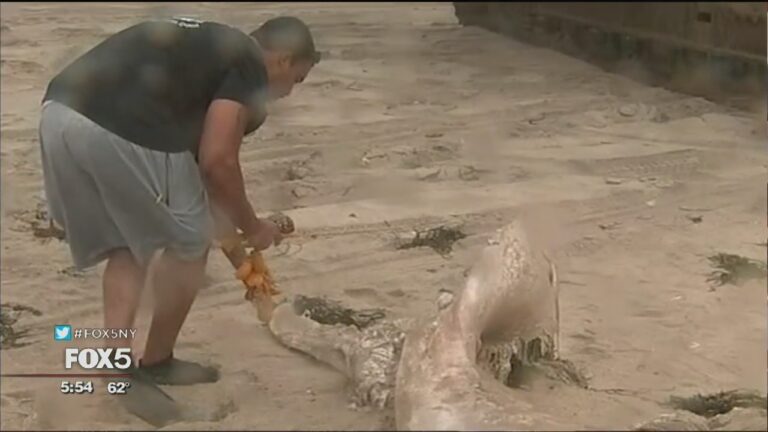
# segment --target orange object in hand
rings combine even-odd
[[[253,272],[260,273],[267,273],[268,271],[266,264],[261,253],[257,251],[253,251],[249,257],[249,262],[252,264]]]
[[[242,281],[246,281],[248,277],[252,274],[253,270],[253,266],[250,260],[245,260],[238,268],[235,274],[237,279]]]
[[[268,322],[275,305],[271,297],[281,293],[276,289],[273,277],[264,260],[262,254],[257,250],[253,250],[239,266],[235,273],[236,278],[244,283],[246,289],[245,298],[256,305],[259,318],[264,322]],[[270,220],[277,224],[283,234],[291,234],[295,229],[293,222],[289,217],[281,214],[276,214],[269,217]],[[223,248],[226,252],[238,247],[243,244],[238,240],[231,239],[221,243]]]
[[[246,285],[249,289],[261,289],[264,285],[265,279],[265,275],[260,273],[252,272],[245,281]]]
[[[236,272],[236,276],[239,280],[243,281],[246,288],[250,291],[260,292],[266,294],[274,295],[279,293],[274,286],[274,281],[271,274],[259,252],[254,251],[249,256],[247,260],[240,265]]]

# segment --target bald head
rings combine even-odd
[[[309,72],[321,59],[316,49],[310,30],[304,22],[294,17],[284,16],[271,19],[265,22],[256,30],[249,34],[258,42],[264,53],[264,59],[269,81],[270,98],[277,99],[289,95],[296,84],[303,82]]]
[[[316,50],[312,35],[308,27],[303,21],[298,18],[289,16],[282,16],[265,21],[261,26],[250,34],[254,38],[258,41],[260,46],[264,49],[268,51],[282,52],[290,54],[294,62],[307,62],[313,65],[319,62],[320,56]]]

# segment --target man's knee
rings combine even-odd
[[[139,278],[143,278],[147,272],[147,265],[141,262],[137,259],[129,248],[125,247],[110,249],[105,255],[107,260],[107,269],[112,270],[118,269],[122,272],[128,271],[135,275]]]
[[[105,254],[107,261],[107,265],[112,267],[117,266],[125,268],[130,268],[143,271],[143,267],[133,254],[129,248],[125,247],[110,249]]]
[[[199,277],[200,274],[204,274],[210,248],[206,247],[195,250],[191,250],[167,249],[162,252],[158,265],[162,269],[174,272],[182,272],[178,276],[182,277],[186,276],[195,277]]]
[[[202,264],[204,266],[207,262],[210,249],[210,245],[206,243],[205,244],[201,243],[193,248],[179,249],[166,249],[163,254],[167,254],[170,258],[193,266]]]
[[[207,251],[193,255],[181,253],[181,254],[167,248],[159,257],[154,270],[155,276],[156,288],[165,291],[168,296],[188,295],[195,296],[199,290],[204,287],[206,279]]]

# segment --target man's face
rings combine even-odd
[[[270,95],[273,100],[282,98],[289,95],[296,84],[303,82],[313,65],[311,61],[294,60],[289,54],[277,54],[268,66]]]

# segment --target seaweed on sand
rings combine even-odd
[[[759,279],[766,278],[767,270],[766,263],[737,255],[724,253],[719,253],[708,258],[710,263],[715,268],[709,275],[707,281],[718,286],[729,284],[739,284],[750,279]]]
[[[28,330],[17,331],[14,326],[18,321],[21,314],[25,312],[29,312],[36,316],[41,315],[41,312],[33,308],[27,306],[16,304],[5,303],[0,306],[0,348],[6,349],[11,348],[17,348],[29,345],[29,343],[22,343],[21,339],[25,338],[28,334]]]
[[[297,295],[293,301],[294,308],[297,313],[321,324],[328,325],[334,325],[339,324],[347,326],[354,326],[359,329],[364,328],[385,317],[385,312],[380,309],[372,309],[356,310],[345,307],[339,303],[325,298]]]
[[[753,392],[738,390],[732,390],[706,395],[699,394],[689,397],[682,397],[674,396],[670,397],[669,404],[674,408],[691,412],[698,415],[708,418],[727,413],[737,407],[742,408],[768,408],[768,403],[766,397]]]
[[[397,246],[398,250],[420,247],[430,247],[438,253],[442,255],[448,255],[452,250],[453,244],[457,241],[467,237],[459,228],[452,228],[441,226],[435,228],[431,228],[425,231],[417,231],[415,236],[409,241]]]

